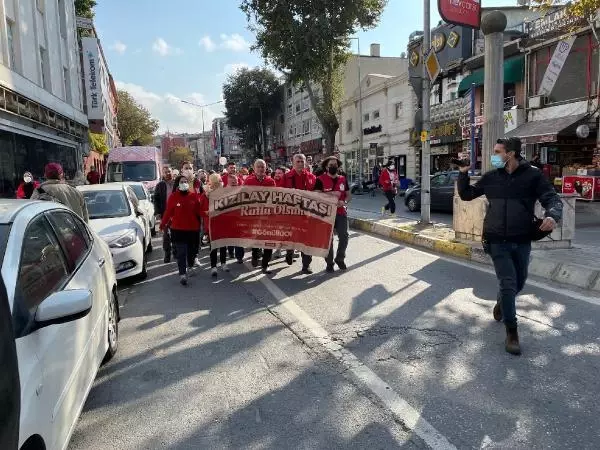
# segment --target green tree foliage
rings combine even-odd
[[[539,8],[543,10],[547,10],[556,6],[566,6],[568,14],[574,17],[579,17],[583,19],[590,20],[596,17],[598,9],[600,9],[600,0],[572,0],[568,1],[564,0],[532,0],[530,5],[534,8]]]
[[[118,94],[118,125],[121,141],[126,146],[135,143],[139,145],[150,145],[153,141],[153,137],[159,126],[159,122],[151,117],[150,112],[145,108],[136,102],[128,92],[119,89]]]
[[[85,17],[85,18],[94,19],[94,11],[92,10],[96,7],[97,2],[93,0],[75,0],[75,6],[76,16]]]
[[[226,110],[226,116],[229,126],[240,131],[242,148],[251,149],[253,153],[255,148],[260,150],[253,157],[264,156],[264,150],[260,142],[261,130],[261,109],[263,127],[266,128],[267,124],[276,118],[281,104],[281,85],[275,74],[267,69],[256,68],[252,69],[242,69],[229,77],[223,87]],[[265,137],[267,130],[263,130]]]
[[[193,156],[192,152],[189,148],[185,147],[174,147],[169,153],[169,162],[171,166],[180,169],[184,161],[193,161]]]
[[[95,133],[89,132],[88,135],[90,143],[90,146],[92,150],[104,155],[108,154],[109,150],[106,141],[106,135],[99,133]]]
[[[337,116],[343,95],[342,84],[343,75],[341,72],[347,59],[349,44],[348,38],[359,29],[367,29],[376,26],[388,0],[282,0],[275,2],[271,0],[242,0],[241,8],[246,14],[252,31],[256,32],[256,43],[254,48],[260,51],[265,59],[276,68],[286,73],[291,82],[304,85],[308,91],[313,107],[323,128],[328,152],[333,153],[335,142],[335,135],[339,127]]]

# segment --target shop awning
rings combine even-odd
[[[516,57],[508,59],[504,62],[504,84],[513,84],[524,80],[524,54]],[[484,68],[481,68],[474,71],[460,82],[458,91],[460,95],[469,90],[474,83],[476,88],[477,87],[484,85],[484,79],[485,75]]]
[[[584,118],[587,114],[581,114],[536,121],[527,122],[506,134],[505,138],[516,137],[521,139],[522,143],[527,144],[531,144],[549,142],[556,142],[558,138],[558,134],[567,128],[575,124]]]

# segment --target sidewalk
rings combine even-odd
[[[484,253],[480,244],[472,244],[456,240],[451,225],[439,223],[426,227],[421,226],[416,218],[406,217],[405,211],[399,208],[399,213],[404,217],[395,217],[383,216],[379,213],[362,209],[360,204],[358,208],[349,208],[350,227],[356,229],[429,250],[442,254],[491,265],[491,259]],[[600,234],[585,245],[575,244],[572,249],[552,250],[532,250],[530,268],[530,274],[553,281],[566,284],[600,293]]]

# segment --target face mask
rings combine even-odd
[[[491,164],[494,168],[501,169],[505,167],[506,165],[506,161],[504,161],[500,155],[492,155],[491,158]]]
[[[32,178],[28,176],[25,176],[27,177],[23,177],[25,178],[23,179],[25,183],[30,183],[32,182]]]
[[[337,174],[339,168],[331,166],[327,168],[329,175],[333,175]]]
[[[191,178],[193,175],[193,171],[189,169],[187,169],[182,172],[182,174],[187,178]]]
[[[395,165],[390,165],[389,168],[389,170],[395,170]]]
[[[189,184],[185,182],[184,183],[180,183],[179,188],[179,190],[183,192],[187,192],[189,189]]]

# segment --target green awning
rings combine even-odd
[[[519,56],[508,59],[504,62],[504,84],[512,84],[524,81],[524,55],[519,55]],[[482,68],[476,70],[466,77],[461,81],[458,90],[460,96],[470,89],[473,83],[477,87],[484,85],[484,69]]]

